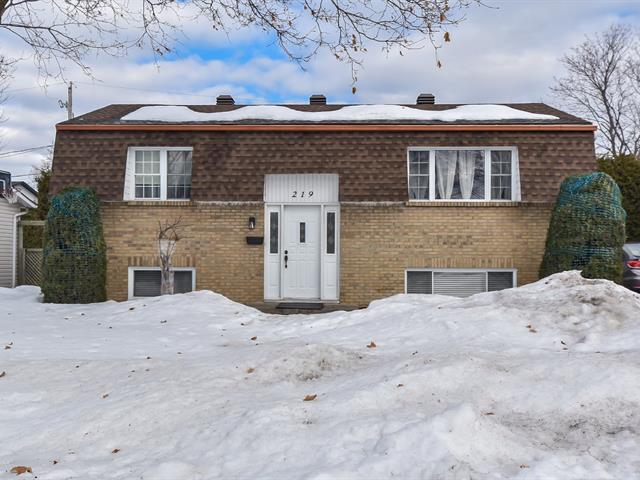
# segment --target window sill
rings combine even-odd
[[[515,207],[522,206],[524,202],[518,201],[440,201],[426,200],[424,201],[406,201],[404,205],[411,207]]]

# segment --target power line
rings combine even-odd
[[[193,94],[185,92],[167,91],[156,90],[140,88],[129,87],[118,85],[109,84],[102,82],[97,83],[79,82],[75,83],[93,87],[100,86],[109,88],[118,89],[156,93],[185,96],[205,98],[212,99],[212,95],[205,95]]]
[[[5,93],[9,93],[23,91],[35,89],[45,89],[51,87],[62,85],[66,84],[66,82],[59,82],[51,84],[50,84],[43,86],[37,86],[20,88],[10,89],[5,90]]]
[[[110,84],[102,82],[91,83],[87,82],[77,81],[74,83],[92,87],[92,88],[99,87],[124,90],[173,95],[192,97],[212,99],[212,95],[193,94],[193,93],[173,91],[169,91],[130,87],[119,85]],[[66,82],[57,82],[44,87],[40,86],[26,87],[22,88],[10,89],[5,90],[5,93],[10,93],[51,87],[63,85],[66,85]]]
[[[39,147],[34,147],[18,150],[4,152],[0,152],[0,157],[5,157],[17,155],[19,154],[51,147],[54,146],[51,144],[47,144],[49,145],[37,146]]]

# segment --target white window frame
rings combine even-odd
[[[134,271],[161,271],[161,267],[145,267],[137,266],[131,267],[131,265],[128,269],[128,299],[149,298],[154,298],[152,297],[138,297],[134,296]],[[172,267],[173,271],[192,271],[192,291],[196,291],[196,267]]]
[[[414,147],[408,147],[406,164],[407,174],[407,193],[409,201],[413,203],[437,202],[521,202],[520,187],[519,162],[517,147],[502,146],[494,147],[424,147],[416,146]],[[483,151],[484,159],[484,188],[485,198],[481,199],[442,199],[436,198],[436,184],[435,151],[472,151],[477,150]],[[491,199],[491,151],[511,151],[511,185],[512,199]],[[410,176],[410,156],[412,151],[425,151],[429,152],[429,199],[411,199]]]
[[[513,284],[511,288],[517,287],[517,268],[508,269],[492,268],[488,269],[480,268],[476,269],[470,268],[462,268],[458,269],[454,268],[406,268],[404,275],[404,293],[407,294],[408,272],[433,272],[435,273],[440,272],[463,273],[485,273],[485,284],[488,289],[488,273],[493,272],[511,272],[513,275]],[[432,284],[432,292],[433,290],[433,282]],[[488,293],[487,289],[484,293]]]
[[[167,198],[167,153],[170,151],[188,151],[192,153],[192,182],[193,180],[193,147],[147,147],[137,146],[135,147],[129,147],[127,155],[127,177],[124,183],[128,183],[133,193],[128,196],[131,198],[126,198],[126,185],[125,188],[125,200],[146,201],[172,201],[182,202],[191,200],[191,196],[186,199],[172,199]],[[160,198],[142,198],[136,197],[135,186],[135,153],[139,151],[160,151]]]

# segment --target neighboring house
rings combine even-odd
[[[594,125],[543,104],[483,105],[435,105],[433,95],[421,95],[415,105],[327,105],[323,96],[312,95],[309,105],[236,106],[230,96],[219,96],[216,105],[181,106],[113,105],[58,124],[51,184],[53,193],[74,184],[94,187],[103,202],[103,223],[108,252],[107,285],[109,297],[117,300],[160,293],[156,234],[158,221],[181,219],[186,227],[175,257],[178,290],[211,289],[243,302],[320,300],[360,306],[378,298],[402,292],[465,295],[536,281],[543,252],[550,213],[560,183],[567,175],[595,170]]]
[[[37,207],[37,192],[25,182],[11,182],[11,173],[0,170],[0,287],[12,287],[16,286],[17,264],[17,230],[20,217],[27,213],[28,209]]]

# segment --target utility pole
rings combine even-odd
[[[73,81],[69,82],[67,99],[66,103],[61,100],[58,101],[59,105],[61,109],[66,108],[68,117],[68,119],[74,118],[73,109]]]
[[[72,105],[73,107],[73,83],[74,82],[70,81],[68,89],[67,109],[68,119],[72,119],[74,117],[73,110]]]

